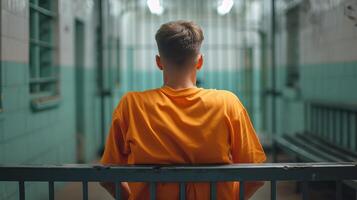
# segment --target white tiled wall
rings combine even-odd
[[[27,0],[1,0],[1,38],[2,42],[1,47],[1,61],[12,61],[22,63],[28,63],[28,27],[28,5]]]

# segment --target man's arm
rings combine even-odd
[[[266,160],[266,156],[254,129],[247,112],[245,109],[241,109],[233,119],[234,132],[232,136],[232,155],[234,163],[261,163]],[[264,181],[247,181],[244,185],[245,198],[249,198],[260,188],[264,185]]]
[[[114,110],[112,118],[112,122],[107,139],[104,152],[101,159],[100,163],[104,165],[116,165],[127,164],[128,155],[130,151],[127,148],[125,140],[125,135],[127,131],[127,127],[123,120],[125,116],[124,115],[126,107],[126,101],[125,99],[126,95],[124,95],[118,105],[116,109]],[[129,186],[127,182],[122,182],[120,186],[121,188],[121,199],[125,200],[129,198],[130,190]],[[115,184],[110,182],[100,182],[100,185],[103,187],[115,198]]]
[[[129,198],[130,190],[130,189],[127,182],[122,182],[120,186],[121,188],[121,199],[123,200],[127,200]],[[108,191],[114,199],[116,197],[115,194],[115,185],[114,183],[106,182],[100,182],[100,185]]]

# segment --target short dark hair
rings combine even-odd
[[[163,24],[156,33],[155,37],[160,55],[166,58],[171,62],[176,65],[184,65],[188,60],[195,58],[199,54],[202,42],[204,38],[202,28],[195,23],[191,21],[180,20],[178,21],[174,21]]]

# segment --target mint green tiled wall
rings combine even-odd
[[[305,99],[326,100],[335,102],[348,103],[355,103],[357,100],[357,94],[356,90],[357,80],[357,60],[356,62],[330,63],[315,64],[305,65],[301,66],[301,76],[302,94]]]
[[[304,104],[306,101],[315,100],[325,102],[331,102],[345,104],[355,104],[357,100],[356,85],[357,87],[357,62],[341,62],[339,63],[304,64],[299,66],[300,74],[300,79],[299,81],[300,89],[293,89],[285,86],[286,71],[286,67],[279,67],[276,72],[277,76],[277,87],[278,91],[282,92],[282,95],[276,98],[276,102],[277,108],[276,113],[277,117],[276,124],[277,129],[275,134],[292,134],[304,130]],[[264,100],[267,106],[266,118],[268,119],[268,126],[267,130],[271,130],[271,125],[270,121],[271,113],[271,97],[267,96]]]
[[[57,107],[41,111],[34,112],[30,106],[30,99],[28,80],[28,65],[20,63],[2,61],[2,68],[3,78],[2,82],[3,110],[0,114],[0,164],[51,164],[76,163],[76,132],[75,125],[76,121],[75,114],[75,83],[74,68],[69,66],[61,66],[59,70],[60,74],[60,91],[61,101]],[[100,122],[99,115],[98,95],[96,87],[96,71],[94,67],[83,71],[85,79],[85,99],[84,103],[85,113],[85,160],[89,162],[97,158],[97,151],[99,147],[99,126]],[[48,185],[40,183],[41,184],[28,183],[26,186],[26,198],[37,200],[42,196],[47,194]],[[17,195],[18,185],[13,183],[0,183],[0,199],[18,199]]]

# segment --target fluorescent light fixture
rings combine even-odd
[[[163,13],[164,9],[162,5],[161,4],[160,0],[147,0],[147,5],[151,13],[158,15],[161,15]]]
[[[232,8],[234,4],[234,1],[232,0],[221,0],[221,1],[218,6],[217,9],[218,14],[223,15],[224,15],[228,13],[229,13]]]

